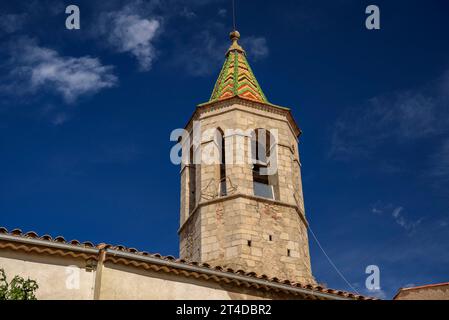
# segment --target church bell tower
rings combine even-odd
[[[289,109],[268,102],[248,63],[244,49],[239,45],[240,33],[235,31],[230,34],[232,44],[226,54],[225,61],[209,101],[198,106],[185,129],[190,139],[183,139],[183,154],[188,160],[183,162],[181,169],[180,258],[192,261],[203,262],[261,275],[305,283],[315,283],[311,270],[306,220],[304,207],[298,141],[301,132]]]

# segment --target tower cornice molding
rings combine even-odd
[[[180,227],[178,230],[178,234],[180,234],[198,212],[200,208],[205,206],[228,201],[238,198],[244,198],[252,200],[259,202],[295,209],[297,213],[307,228],[309,224],[306,218],[305,214],[298,205],[296,205],[278,200],[274,200],[257,196],[240,193],[236,193],[231,195],[222,197],[218,197],[212,200],[200,201],[194,209],[189,216]]]
[[[199,120],[201,115],[218,110],[227,108],[234,105],[239,105],[262,111],[269,112],[273,114],[278,115],[285,116],[292,132],[296,138],[299,138],[302,133],[302,131],[296,122],[291,112],[291,109],[289,108],[279,106],[269,103],[264,103],[244,98],[237,96],[217,101],[209,102],[197,105],[197,107],[185,127],[187,131],[192,125],[193,121]]]

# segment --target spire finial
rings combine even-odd
[[[235,30],[230,33],[230,38],[232,42],[232,43],[229,49],[228,50],[227,54],[232,51],[237,51],[243,54],[245,54],[245,52],[243,48],[239,45],[238,41],[240,38],[240,33],[236,30]]]
[[[236,30],[235,30],[230,33],[230,37],[231,41],[235,42],[239,40],[240,38],[240,33]]]

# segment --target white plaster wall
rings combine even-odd
[[[26,279],[29,278],[37,281],[39,288],[36,293],[37,300],[84,300],[93,299],[93,291],[95,275],[94,271],[89,272],[82,268],[85,260],[82,260],[66,257],[65,258],[52,256],[1,250],[0,253],[0,268],[4,268],[9,283],[16,274]],[[79,273],[79,289],[68,289],[66,283],[68,277],[67,266],[75,266]]]
[[[100,298],[109,300],[122,299],[151,300],[219,300],[242,299],[261,299],[257,297],[241,293],[230,293],[223,289],[217,284],[210,282],[200,281],[179,276],[166,274],[161,272],[146,271],[119,265],[115,265],[106,263],[102,275],[102,280]]]

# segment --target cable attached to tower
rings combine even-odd
[[[308,228],[311,234],[316,242],[318,246],[325,256],[331,265],[335,270],[337,273],[355,293],[360,295],[360,294],[354,287],[346,278],[342,273],[337,267],[332,260],[328,255],[324,249],[313,231],[309,224]]]
[[[235,7],[235,0],[232,0],[232,8],[233,24],[233,31],[236,31],[236,22]]]

